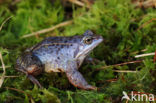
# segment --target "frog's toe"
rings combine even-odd
[[[85,90],[97,90],[97,87],[89,85],[88,84],[85,88],[87,89]]]

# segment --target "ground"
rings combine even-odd
[[[80,2],[89,6],[76,4],[71,0],[68,2],[56,0],[13,0],[15,1],[8,0],[4,1],[2,0],[0,6],[0,45],[1,63],[5,65],[0,65],[0,72],[1,76],[0,81],[1,86],[0,91],[0,103],[22,103],[20,102],[29,103],[75,103],[110,103],[108,102],[119,103],[124,102],[132,103],[132,101],[128,101],[125,99],[121,101],[124,91],[129,94],[131,91],[155,94],[156,99],[156,74],[155,63],[153,61],[154,55],[148,56],[144,56],[140,58],[135,58],[136,55],[148,53],[154,53],[156,49],[156,12],[154,7],[142,8],[144,7],[136,7],[135,3],[129,0],[89,0],[94,1],[89,4],[82,1]],[[45,73],[37,77],[37,78],[43,86],[45,88],[42,90],[32,84],[30,80],[27,79],[25,75],[15,70],[15,63],[18,56],[21,55],[24,50],[34,45],[42,40],[46,37],[53,36],[66,36],[79,35],[83,34],[87,30],[92,30],[97,34],[103,36],[104,40],[91,54],[91,57],[101,60],[94,65],[85,63],[81,66],[80,71],[88,82],[93,85],[100,88],[96,91],[86,91],[73,87],[68,81],[64,73],[57,73],[47,74]],[[37,31],[37,35],[28,35]],[[44,28],[48,32],[41,32]],[[50,30],[45,28],[51,28]]]

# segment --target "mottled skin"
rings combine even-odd
[[[76,87],[87,90],[94,90],[97,88],[96,87],[89,85],[78,70],[78,69],[81,65],[83,62],[85,58],[97,45],[103,41],[103,38],[100,36],[94,35],[91,31],[87,31],[82,35],[78,36],[64,37],[50,37],[45,39],[41,42],[29,49],[27,49],[23,55],[17,59],[16,68],[18,70],[25,73],[28,77],[33,83],[38,85],[41,89],[42,87],[38,81],[34,76],[35,76],[43,72],[44,71],[48,73],[55,72],[65,72],[71,84],[72,84]]]

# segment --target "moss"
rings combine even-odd
[[[0,52],[1,52],[6,66],[10,66],[6,70],[6,75],[19,75],[19,77],[13,78],[5,78],[3,84],[1,89],[0,87],[0,102],[4,103],[5,102],[10,103],[14,102],[19,103],[24,102],[26,103],[31,102],[40,103],[38,102],[49,103],[94,103],[121,102],[122,91],[137,91],[156,94],[155,78],[156,78],[155,64],[150,60],[154,58],[152,56],[141,58],[145,60],[141,63],[122,66],[116,67],[109,67],[102,70],[95,70],[105,66],[135,60],[134,56],[140,53],[150,53],[155,51],[156,45],[156,34],[155,36],[156,28],[156,24],[153,18],[156,18],[156,11],[152,8],[143,9],[139,8],[135,8],[130,1],[120,0],[96,0],[89,10],[84,7],[79,7],[73,4],[67,9],[72,9],[68,11],[67,10],[66,6],[58,0],[55,1],[51,0],[23,0],[16,4],[11,6],[11,1],[0,5],[0,25],[7,17],[14,16],[4,24],[2,29],[0,32]],[[61,35],[65,36],[78,35],[82,34],[87,29],[93,30],[97,34],[104,36],[104,42],[91,53],[91,56],[102,61],[95,65],[90,64],[84,65],[79,69],[90,84],[100,87],[99,91],[86,91],[78,89],[72,86],[68,81],[65,74],[54,73],[50,74],[43,74],[37,77],[37,78],[46,89],[40,90],[35,86],[22,74],[18,72],[14,69],[15,62],[18,56],[27,48],[32,46],[40,41],[46,37],[51,36],[57,36]],[[53,26],[69,19],[66,15],[71,15],[70,19],[73,19],[74,23],[70,25],[60,28],[45,34],[28,38],[20,39],[23,35]],[[139,71],[136,73],[117,73],[113,72],[114,69],[125,70],[134,70]],[[116,78],[117,81],[113,82],[108,81]],[[0,72],[3,72],[2,68],[0,68]],[[17,88],[15,89],[10,89],[9,88]],[[142,50],[146,49],[146,51]]]

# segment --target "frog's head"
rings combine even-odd
[[[78,52],[77,52],[75,57],[78,58],[82,56],[84,56],[84,57],[88,55],[91,51],[103,41],[103,37],[98,35],[93,35],[95,34],[91,31],[87,30],[83,35],[80,40],[79,43],[79,48]]]

